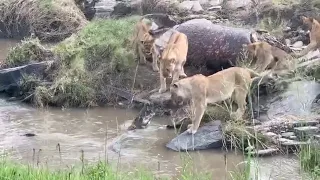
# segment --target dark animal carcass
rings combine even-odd
[[[187,66],[203,67],[204,66],[209,70],[210,74],[232,66],[236,65],[237,58],[242,54],[242,45],[245,44],[251,43],[251,31],[247,29],[238,28],[230,27],[214,24],[210,21],[205,19],[194,19],[183,23],[176,27],[176,31],[177,30],[187,35],[189,43],[188,55],[186,65]]]
[[[185,66],[193,66],[196,70],[191,74],[197,73],[201,73],[207,75],[212,74],[223,69],[236,65],[237,57],[242,58],[238,55],[242,55],[242,45],[247,44],[253,42],[252,37],[253,32],[247,29],[230,27],[214,24],[210,21],[205,19],[192,19],[172,28],[187,35],[189,44],[188,48],[188,52],[187,61]],[[149,32],[155,37],[159,37],[159,43],[155,42],[159,49],[160,47],[167,43],[162,43],[168,41],[171,34],[167,29],[159,30],[154,30]]]

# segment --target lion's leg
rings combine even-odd
[[[161,69],[160,72],[160,86],[159,93],[163,93],[166,92],[166,78],[163,77],[163,74]],[[163,67],[161,66],[163,66],[161,62],[160,63],[160,68],[163,69]]]
[[[200,125],[200,123],[204,114],[205,110],[207,106],[205,99],[201,100],[199,102],[195,102],[194,106],[195,108],[194,117],[191,125],[187,126],[189,127],[187,131],[189,133],[195,134],[197,131]]]
[[[256,63],[256,70],[259,74],[260,73],[266,70],[267,66],[273,61],[273,57],[274,56],[270,55],[266,57],[258,57]]]
[[[141,46],[142,46],[144,45],[140,45],[138,48],[140,61],[139,60],[140,64],[146,64],[146,58]]]
[[[175,83],[175,82],[179,80],[179,76],[180,70],[179,69],[175,69],[173,73],[173,76],[172,80],[171,85]]]
[[[181,69],[179,75],[180,78],[186,78],[187,76],[184,71],[184,67],[186,60],[184,60],[181,65]]]
[[[236,112],[237,119],[242,119],[243,115],[245,111],[246,105],[246,97],[248,92],[247,89],[243,89],[237,88],[236,90],[235,88],[234,96],[237,106],[238,106]]]
[[[159,71],[158,62],[158,54],[155,50],[153,46],[151,50],[153,62],[152,67],[153,67],[153,71],[158,72]]]
[[[310,42],[310,44],[303,50],[299,53],[296,54],[295,57],[301,57],[305,55],[311,51],[313,51],[317,49],[317,43],[315,42]]]

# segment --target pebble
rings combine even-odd
[[[302,41],[298,41],[291,45],[293,48],[302,48],[303,46],[303,42]]]

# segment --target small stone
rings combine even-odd
[[[286,133],[282,133],[281,136],[285,138],[289,138],[290,136],[294,136],[295,135],[294,132],[284,132]]]
[[[294,43],[291,45],[293,48],[302,48],[303,46],[303,42],[302,41],[298,41]]]
[[[287,32],[291,30],[291,27],[286,27],[282,30],[285,32]]]
[[[202,6],[200,5],[199,1],[184,1],[180,3],[178,7],[180,8],[178,9],[189,11],[198,12],[202,12],[203,10]]]
[[[289,39],[285,39],[285,42],[287,46],[290,46],[291,44],[291,40]]]
[[[221,10],[222,8],[222,6],[214,6],[210,7],[206,10],[211,11]]]
[[[294,128],[295,132],[297,133],[301,133],[301,132],[309,134],[314,134],[318,132],[319,128],[315,126],[305,126],[301,127],[298,127]]]
[[[289,139],[294,140],[298,139],[297,138],[297,136],[290,136]]]
[[[275,133],[271,132],[267,132],[262,134],[267,137],[272,137],[270,138],[277,136],[279,136]]]

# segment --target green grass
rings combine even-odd
[[[93,106],[97,103],[108,103],[116,101],[116,96],[108,91],[107,84],[125,90],[131,89],[134,80],[135,62],[135,56],[131,47],[130,42],[134,26],[139,17],[133,16],[129,18],[101,20],[96,20],[89,23],[80,31],[55,46],[52,47],[51,51],[56,60],[57,68],[49,68],[48,74],[52,75],[53,83],[51,86],[41,86],[35,87],[33,93],[34,95],[33,102],[40,107],[48,105],[71,107],[84,107]],[[44,60],[44,51],[38,40],[28,39],[16,47],[10,52],[6,62],[10,66],[24,65],[30,62]]]
[[[28,64],[29,63],[36,62],[40,62],[46,59],[46,50],[40,43],[39,39],[35,38],[37,39],[26,38],[26,39],[16,46],[10,49],[5,61],[5,67],[14,67]]]
[[[110,164],[105,163],[101,161],[94,163],[90,165],[84,164],[82,166],[72,167],[67,169],[61,170],[57,170],[53,171],[46,168],[35,166],[19,164],[20,163],[14,163],[10,161],[2,160],[0,163],[0,180],[14,179],[15,180],[90,180],[100,180],[104,179],[111,180],[165,180],[174,179],[166,177],[154,175],[151,171],[143,167],[134,168],[128,168],[131,170],[119,170]],[[212,174],[204,172],[196,172],[191,168],[193,168],[192,164],[189,159],[183,166],[181,174],[175,179],[184,180],[212,180]]]
[[[152,180],[156,177],[151,173],[144,170],[136,170],[133,172],[116,172],[110,165],[100,162],[94,165],[85,167],[84,169],[80,168],[73,168],[69,170],[51,171],[47,169],[43,168],[36,168],[29,166],[4,161],[0,163],[0,180],[61,180],[98,180],[102,179],[113,180],[130,180],[134,179],[145,180]]]
[[[300,151],[299,155],[300,165],[303,170],[311,175],[311,177],[316,179],[320,179],[320,148],[319,143],[312,143],[309,145],[302,145]]]

